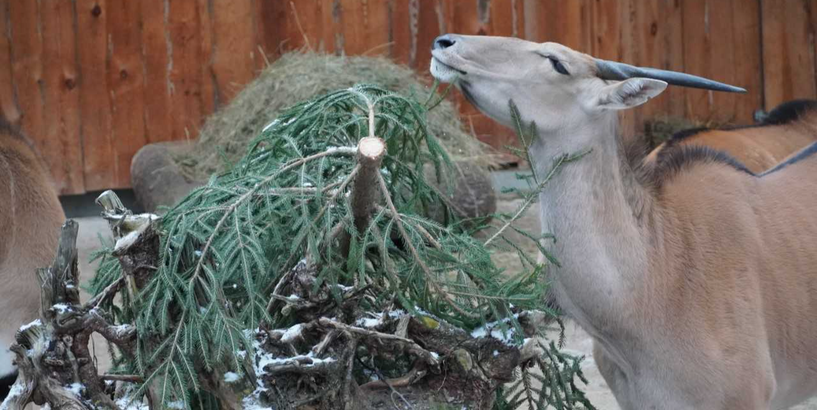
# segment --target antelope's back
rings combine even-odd
[[[47,267],[53,259],[58,241],[59,228],[66,218],[46,168],[34,147],[19,130],[0,118],[0,379],[14,372],[7,348],[13,341],[16,331],[20,326],[33,320],[38,316],[40,297],[35,273],[37,268]]]
[[[757,264],[761,271],[761,287],[765,305],[764,319],[768,326],[768,335],[779,393],[775,408],[785,408],[799,399],[808,397],[817,390],[817,353],[813,350],[817,343],[817,321],[813,320],[817,312],[817,214],[813,211],[817,199],[817,143],[813,143],[794,153],[782,162],[759,177],[758,198],[755,209],[759,222],[758,237],[763,239],[758,254],[763,255],[762,262]]]
[[[793,100],[781,104],[773,109],[761,123],[755,125],[720,129],[702,129],[681,131],[652,151],[647,160],[654,160],[661,151],[680,146],[699,145],[725,152],[747,167],[751,171],[758,174],[770,169],[797,151],[817,141],[817,100]]]

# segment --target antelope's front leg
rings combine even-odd
[[[598,368],[600,373],[611,390],[615,398],[622,410],[630,410],[636,408],[631,401],[630,394],[630,387],[625,373],[621,370],[619,366],[615,363],[607,356],[598,342],[594,340],[592,352],[595,363]]]

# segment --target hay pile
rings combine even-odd
[[[191,151],[176,155],[175,159],[187,177],[196,180],[206,179],[211,173],[223,171],[227,163],[234,163],[246,153],[247,144],[260,133],[265,126],[277,117],[283,109],[293,104],[336,89],[348,87],[358,83],[372,83],[397,92],[414,96],[424,102],[430,91],[430,82],[424,81],[413,71],[384,57],[352,56],[338,56],[307,51],[294,51],[285,54],[266,68],[234,98],[232,102],[209,117],[201,130],[197,143]],[[431,131],[442,143],[455,160],[475,163],[485,166],[495,165],[494,153],[491,148],[465,131],[456,108],[451,102],[446,100],[429,112],[427,123]]]

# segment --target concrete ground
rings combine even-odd
[[[93,274],[94,264],[89,263],[90,254],[100,246],[98,235],[107,238],[111,237],[107,223],[98,216],[100,210],[93,202],[96,194],[69,198],[64,203],[68,217],[76,220],[79,224],[78,246],[82,281],[87,281]],[[620,409],[607,385],[596,367],[592,357],[592,342],[589,336],[572,322],[567,322],[566,337],[566,347],[572,354],[585,356],[582,367],[589,382],[585,387],[579,380],[579,385],[585,390],[591,402],[600,410],[616,410]],[[100,370],[104,371],[109,365],[104,340],[96,334],[95,340],[95,350],[98,356]],[[535,205],[528,210],[517,225],[529,228],[539,226],[538,217],[538,206]],[[498,191],[502,186],[519,185],[511,172],[503,172],[494,174],[494,181]],[[511,212],[519,205],[519,201],[500,194],[497,211]],[[519,264],[513,254],[498,254],[496,262],[511,269]],[[132,194],[127,191],[118,192],[126,205],[136,212],[142,212],[133,202]],[[804,404],[791,409],[795,410],[817,410],[817,397]],[[87,300],[88,295],[83,294],[83,300]]]

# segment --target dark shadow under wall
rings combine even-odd
[[[101,215],[102,208],[95,203],[96,198],[104,191],[92,191],[84,194],[76,195],[65,195],[58,197],[61,203],[67,218],[92,217]],[[125,207],[131,210],[135,213],[143,213],[143,209],[136,200],[133,190],[129,189],[115,189],[113,190],[122,201]]]

